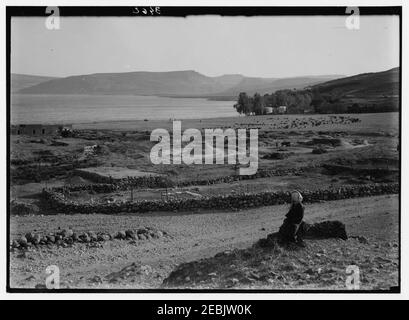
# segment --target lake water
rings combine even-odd
[[[234,101],[212,101],[200,98],[173,98],[150,96],[116,95],[43,95],[11,94],[11,124],[58,123],[70,123],[74,124],[115,120],[142,120],[147,119],[152,120],[173,119],[197,119],[236,116],[237,112],[233,109]]]

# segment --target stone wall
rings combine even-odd
[[[109,178],[104,177],[94,174],[102,179],[95,178],[93,173],[84,173],[84,171],[80,174],[83,178],[98,182],[100,183],[88,184],[71,185],[53,189],[58,192],[81,191],[91,191],[97,193],[108,193],[117,191],[121,191],[133,189],[159,188],[184,187],[199,185],[210,185],[222,183],[230,183],[236,181],[287,175],[299,175],[305,170],[301,168],[297,169],[265,170],[260,170],[254,175],[231,175],[214,178],[194,180],[176,182],[175,184],[169,177],[159,176],[130,177],[110,183]]]
[[[63,194],[52,190],[43,190],[43,198],[49,208],[56,213],[72,214],[77,213],[90,214],[94,213],[111,214],[117,214],[122,212],[137,213],[155,211],[186,211],[200,209],[221,209],[234,210],[238,209],[283,204],[290,201],[288,192],[283,191],[275,192],[265,192],[250,194],[221,195],[219,196],[189,199],[153,200],[149,200],[116,202],[107,204],[92,203],[72,201],[66,200]],[[311,191],[302,191],[304,202],[311,203],[321,201],[336,200],[360,197],[374,196],[385,194],[396,194],[400,192],[400,185],[397,183],[387,183],[385,184],[355,185],[348,185],[340,188],[332,189],[323,189]]]
[[[72,192],[81,191],[91,191],[95,193],[107,193],[126,190],[135,189],[158,188],[169,188],[174,187],[174,184],[169,178],[161,176],[145,176],[141,177],[130,177],[123,179],[118,182],[110,183],[107,182],[103,183],[85,184],[71,185],[62,187],[54,188],[53,190],[60,193]],[[103,178],[101,181],[105,181]]]
[[[304,168],[293,168],[289,169],[265,170],[258,170],[256,174],[252,175],[235,175],[223,176],[215,178],[204,179],[200,180],[192,180],[180,182],[178,184],[179,187],[182,187],[198,185],[209,185],[223,183],[230,183],[236,181],[257,179],[260,178],[264,178],[280,176],[295,175],[299,175],[304,172]]]

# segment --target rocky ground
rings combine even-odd
[[[17,238],[31,231],[48,233],[75,226],[77,232],[93,231],[111,233],[115,231],[148,227],[166,232],[166,236],[135,241],[115,238],[109,241],[90,243],[78,242],[66,247],[54,246],[34,246],[26,250],[15,250],[10,253],[10,282],[12,288],[44,288],[47,266],[55,265],[60,268],[61,288],[126,288],[130,289],[151,288],[214,288],[227,289],[243,288],[260,289],[345,289],[346,266],[357,265],[360,269],[361,289],[388,289],[399,284],[399,199],[397,195],[382,196],[316,203],[307,206],[305,220],[311,223],[326,220],[339,220],[345,224],[349,237],[346,241],[334,239],[320,240],[307,240],[307,248],[299,250],[251,247],[261,238],[278,230],[289,205],[256,208],[234,212],[158,213],[123,215],[69,215],[11,217],[11,239]],[[195,262],[191,266],[184,263]]]
[[[200,196],[233,195],[266,191],[313,190],[348,185],[370,185],[378,183],[396,183],[400,180],[399,141],[399,113],[328,115],[294,115],[227,118],[183,121],[183,128],[259,128],[259,172],[274,170],[282,173],[250,180],[231,180],[237,171],[234,165],[152,165],[149,155],[154,143],[150,141],[150,132],[157,128],[171,128],[172,121],[131,121],[75,125],[76,133],[71,137],[36,137],[11,136],[11,200],[19,205],[11,217],[10,240],[19,240],[10,254],[10,285],[14,288],[44,288],[47,266],[54,265],[59,267],[62,288],[219,288],[223,289],[258,288],[279,289],[284,288],[345,289],[345,267],[350,264],[359,265],[361,272],[361,287],[365,289],[384,289],[398,285],[399,221],[399,200],[396,194],[307,204],[305,220],[312,223],[327,220],[339,220],[346,224],[349,240],[307,240],[307,248],[300,250],[254,248],[255,242],[278,230],[289,205],[269,206],[237,210],[189,209],[184,212],[161,212],[114,214],[107,209],[107,214],[65,215],[53,210],[48,213],[41,204],[43,188],[86,185],[96,182],[76,175],[76,169],[87,167],[118,167],[166,174],[179,187],[169,191],[180,197],[181,191]],[[112,202],[126,200],[163,199],[163,189],[126,190],[99,194],[92,190],[71,195],[74,200]],[[97,146],[95,154],[84,152],[90,147]],[[140,234],[139,230],[147,230],[148,236]]]

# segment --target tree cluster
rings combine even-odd
[[[376,104],[358,103],[345,99],[345,94],[336,90],[332,90],[329,92],[322,93],[316,88],[312,89],[294,90],[287,89],[285,90],[279,90],[271,94],[266,94],[262,96],[256,92],[253,97],[242,91],[238,96],[237,103],[233,106],[239,114],[250,115],[262,115],[267,113],[266,107],[275,108],[282,106],[286,106],[286,113],[292,114],[315,113],[325,114],[326,113],[355,113],[384,112],[399,111],[398,104],[392,101],[388,101]]]

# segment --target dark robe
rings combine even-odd
[[[292,205],[289,211],[286,215],[286,217],[279,231],[280,239],[285,242],[295,242],[301,240],[297,233],[302,222],[304,215],[304,208],[302,204],[298,203]]]
[[[304,208],[302,204],[301,203],[297,203],[292,205],[289,211],[286,215],[286,219],[288,223],[296,224],[300,224],[301,223],[304,216]]]

